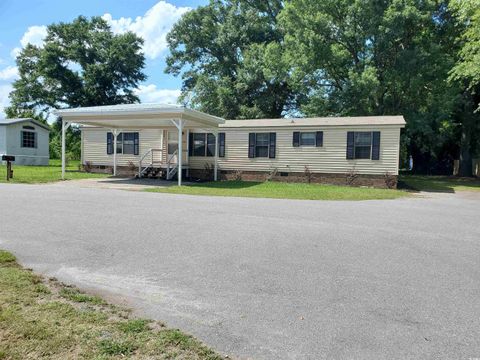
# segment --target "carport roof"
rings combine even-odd
[[[171,120],[185,120],[185,127],[218,127],[218,125],[224,123],[224,119],[178,105],[164,104],[122,104],[120,105],[115,105],[62,109],[55,111],[56,115],[60,116],[66,121],[80,124],[105,127],[110,128],[159,128],[172,126]]]

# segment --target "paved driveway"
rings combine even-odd
[[[449,194],[389,201],[329,202],[184,196],[50,185],[0,185],[0,247],[15,251],[22,263],[37,270],[133,305],[141,314],[160,319],[195,335],[221,352],[242,358],[271,359],[465,359],[480,358],[480,201]]]

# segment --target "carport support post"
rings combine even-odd
[[[62,124],[62,148],[61,152],[62,166],[62,180],[66,179],[65,178],[66,157],[66,131],[70,125],[71,124],[62,119],[61,118]]]
[[[116,176],[117,172],[117,129],[112,129],[113,139],[113,176]]]
[[[214,181],[217,181],[218,179],[218,163],[219,145],[219,135],[218,131],[215,130],[214,132],[215,140],[215,145],[214,164]]]
[[[177,164],[178,168],[177,172],[178,182],[178,186],[182,186],[182,151],[182,135],[184,123],[184,120],[180,119],[176,119],[178,120],[172,120],[172,123],[177,127],[178,131],[178,143],[177,160]]]

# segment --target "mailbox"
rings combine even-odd
[[[15,160],[15,156],[7,155],[2,155],[2,161],[4,161],[7,163],[6,180],[8,181],[12,178],[13,178],[12,162],[16,161]]]
[[[7,155],[2,155],[2,161],[12,162],[15,161],[15,156]]]

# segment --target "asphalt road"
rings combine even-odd
[[[480,358],[480,200],[448,194],[388,201],[334,202],[184,196],[56,185],[0,185],[0,247],[14,252],[23,264],[38,271],[131,305],[142,315],[159,319],[193,334],[222,353],[241,358],[268,359],[461,359]]]

